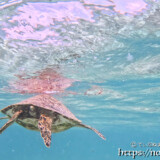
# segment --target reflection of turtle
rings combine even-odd
[[[16,122],[24,127],[28,129],[35,130],[40,130],[42,138],[44,139],[44,142],[47,147],[50,147],[51,139],[51,133],[54,132],[52,133],[63,131],[72,127],[75,126],[87,128],[92,130],[96,133],[102,138],[105,139],[105,137],[95,129],[89,126],[82,124],[80,120],[75,117],[62,103],[51,96],[49,95],[39,95],[34,97],[33,97],[16,104],[11,105],[1,110],[1,112],[7,115],[8,117],[5,118],[9,118],[10,118],[8,122],[1,128],[0,129],[0,133],[1,133],[9,126],[14,122]],[[4,119],[4,117],[0,119]]]

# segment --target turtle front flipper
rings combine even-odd
[[[7,116],[5,117],[0,117],[0,120],[7,119],[11,119]]]
[[[50,147],[51,141],[51,131],[52,119],[49,117],[43,114],[42,114],[39,119],[38,124],[38,128],[40,129],[41,135],[43,139],[46,146],[49,147]]]
[[[5,125],[1,127],[0,130],[0,134],[7,128],[15,121],[16,121],[18,117],[22,112],[22,110],[18,111],[9,119],[9,121],[5,124],[3,124]],[[4,119],[4,118],[3,117],[3,119]]]

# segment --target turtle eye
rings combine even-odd
[[[30,108],[31,111],[34,111],[35,110],[34,106],[31,105]]]

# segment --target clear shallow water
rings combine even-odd
[[[6,130],[0,137],[0,154],[2,159],[11,159],[15,160],[24,159],[55,159],[59,160],[78,159],[95,160],[99,159],[103,160],[112,159],[132,159],[132,156],[124,157],[118,156],[118,148],[125,150],[141,150],[145,151],[147,149],[160,150],[159,147],[138,147],[134,148],[129,144],[132,142],[147,144],[151,142],[160,143],[159,133],[160,127],[160,107],[159,97],[160,85],[159,79],[160,57],[159,53],[160,43],[159,39],[160,33],[159,15],[160,3],[154,0],[146,1],[137,0],[133,2],[129,1],[88,1],[18,1],[1,1],[0,6],[0,93],[0,108],[15,103],[39,93],[34,87],[35,93],[23,93],[25,88],[17,86],[22,86],[23,76],[32,80],[35,75],[40,79],[39,72],[49,68],[54,69],[64,77],[73,81],[73,83],[67,82],[70,86],[54,96],[61,101],[80,119],[86,124],[90,125],[98,129],[106,136],[107,140],[104,141],[90,131],[84,129],[74,128],[58,134],[52,135],[52,144],[49,150],[44,145],[40,133],[29,131],[15,124]],[[158,156],[150,156],[149,159],[158,159]],[[45,92],[54,93],[54,90],[45,90]],[[11,85],[11,81],[16,84],[17,80],[19,85]],[[144,159],[143,155],[135,158]],[[6,121],[0,121],[0,126]]]

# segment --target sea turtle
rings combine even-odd
[[[18,103],[11,105],[7,106],[0,111],[8,116],[4,117],[0,118],[0,119],[9,118],[9,121],[1,128],[0,129],[0,133],[1,133],[14,122],[16,122],[20,125],[28,129],[40,131],[45,144],[48,147],[50,147],[51,141],[51,133],[60,132],[70,128],[74,126],[87,128],[92,130],[96,133],[103,139],[105,140],[105,138],[100,132],[93,128],[87,125],[82,124],[82,122],[73,115],[68,108],[67,108],[59,101],[54,98],[50,95],[45,94],[39,95],[30,98]]]

